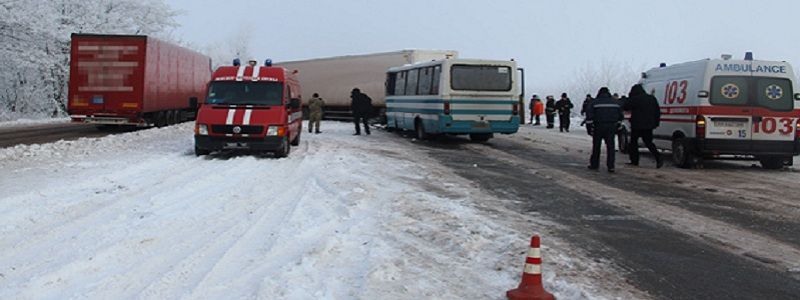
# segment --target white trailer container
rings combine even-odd
[[[385,110],[385,81],[388,68],[421,62],[444,59],[457,58],[459,52],[451,50],[402,50],[400,51],[360,55],[355,55],[276,63],[277,66],[281,66],[291,70],[299,70],[298,76],[303,90],[302,100],[305,106],[313,93],[318,93],[325,102],[326,107],[325,117],[332,119],[350,119],[350,93],[353,88],[358,88],[372,99],[372,103],[381,116]]]

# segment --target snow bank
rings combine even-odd
[[[103,137],[0,149],[0,215],[0,298],[182,298],[355,299],[362,298],[401,299],[504,299],[505,291],[517,286],[531,229],[552,226],[530,219],[520,221],[527,228],[524,232],[502,220],[506,218],[479,208],[481,203],[498,201],[429,159],[410,141],[379,131],[371,136],[351,136],[351,124],[324,122],[321,135],[303,134],[301,146],[294,148],[288,158],[279,159],[249,155],[225,154],[196,158],[192,152],[192,123]],[[582,274],[558,275],[561,267],[594,265],[589,258],[570,256],[555,238],[548,238],[545,248],[545,282],[560,299],[604,298],[586,289],[593,279],[576,280]]]

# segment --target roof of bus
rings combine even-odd
[[[273,67],[257,66],[253,67],[249,66],[220,66],[214,72],[212,78],[213,81],[239,81],[243,80],[254,81],[266,81],[281,82],[285,81],[287,72],[288,72],[285,68],[279,67]],[[257,73],[254,75],[257,69]]]
[[[431,61],[412,64],[408,64],[403,66],[393,67],[388,69],[389,72],[393,72],[411,69],[421,67],[440,65],[444,64],[446,62],[450,64],[479,64],[502,65],[515,66],[516,62],[512,60],[494,60],[472,59],[442,59],[440,60],[435,60]]]

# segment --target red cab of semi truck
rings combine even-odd
[[[68,104],[68,110],[73,122],[107,125],[163,126],[194,119],[198,101],[205,92],[206,86],[211,77],[211,62],[210,58],[197,52],[146,36],[117,35],[72,34]]]
[[[290,71],[281,67],[273,67],[269,61],[262,67],[252,61],[246,66],[240,66],[237,59],[232,66],[222,66],[215,71],[208,86],[206,97],[198,112],[195,128],[195,155],[206,155],[213,151],[232,149],[250,150],[256,152],[272,152],[277,157],[285,157],[289,154],[291,146],[299,145],[302,126],[301,91],[295,71]]]

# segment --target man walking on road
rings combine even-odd
[[[599,167],[600,148],[602,142],[605,142],[607,155],[607,166],[609,174],[615,172],[615,151],[614,138],[618,124],[624,119],[623,110],[617,101],[613,99],[607,87],[602,87],[598,92],[597,96],[591,103],[586,112],[586,123],[587,129],[593,137],[592,151],[588,168],[596,171]]]
[[[549,95],[546,98],[546,104],[545,113],[547,124],[547,128],[549,129],[554,127],[554,123],[556,111],[556,107],[554,97]]]
[[[308,105],[309,111],[308,132],[311,133],[316,124],[316,129],[315,133],[317,134],[321,133],[320,129],[320,125],[322,117],[322,113],[324,106],[324,101],[320,98],[318,93],[314,93],[312,98],[309,101]]]
[[[662,158],[653,142],[653,129],[657,128],[660,124],[660,108],[657,100],[654,96],[647,94],[641,84],[636,84],[631,89],[623,108],[626,111],[631,111],[631,137],[629,153],[630,162],[627,164],[637,166],[639,162],[638,139],[641,138],[646,146],[655,158],[657,168],[661,168],[663,164]]]
[[[365,94],[361,93],[358,88],[354,88],[351,92],[351,108],[353,116],[353,120],[355,127],[355,131],[354,135],[360,135],[360,123],[363,123],[366,135],[370,135],[370,129],[368,123],[368,119],[372,112],[372,108],[371,99]]]

